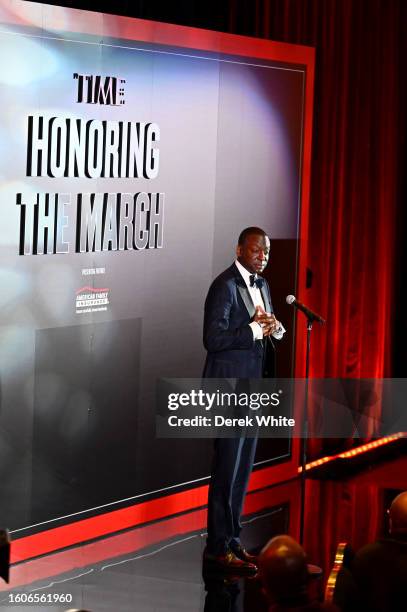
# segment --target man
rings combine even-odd
[[[347,582],[341,585],[335,599],[346,612],[361,610],[368,612],[404,612],[407,608],[407,597],[406,593],[407,577],[407,492],[403,492],[394,499],[388,511],[389,519],[389,536],[378,540],[363,547],[357,552],[349,567],[354,584]]]
[[[274,348],[270,335],[280,339],[285,331],[274,315],[268,284],[260,275],[267,265],[270,252],[270,240],[266,233],[258,227],[248,227],[240,234],[236,251],[238,260],[215,279],[210,287],[205,304],[204,327],[204,345],[208,352],[203,376],[209,378],[252,379],[274,376]],[[245,495],[255,455],[257,439],[241,437],[232,439],[216,439],[208,502],[208,534],[204,560],[215,564],[219,569],[251,573],[256,571],[255,558],[242,547],[239,536],[241,529],[240,519]]]
[[[320,578],[323,570],[317,566],[308,564],[305,551],[294,539],[286,535],[280,535],[271,539],[263,549],[259,557],[259,577],[262,585],[262,589],[270,605],[270,612],[323,612],[340,612],[336,606],[328,603],[324,604],[319,602],[312,596],[310,586],[313,579]]]

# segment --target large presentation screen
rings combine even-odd
[[[237,238],[244,226],[262,226],[273,239],[268,275],[277,305],[285,278],[295,290],[300,212],[304,202],[309,124],[309,75],[299,47],[286,54],[287,45],[46,5],[2,0],[0,7],[0,108],[0,247],[1,251],[0,432],[0,516],[17,537],[31,526],[48,526],[69,515],[71,519],[208,482],[212,444],[211,440],[159,440],[154,433],[156,380],[162,377],[200,377],[205,357],[202,339],[203,304],[212,279],[234,261]],[[259,468],[291,456],[290,441],[262,441],[257,458]],[[283,350],[285,373],[293,371],[293,313],[287,310],[280,317],[288,331]]]

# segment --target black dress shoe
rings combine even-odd
[[[248,563],[255,564],[257,563],[257,557],[247,552],[242,546],[238,545],[233,548],[233,552],[236,557],[241,560]]]
[[[257,573],[257,567],[254,563],[243,560],[236,556],[231,550],[222,555],[215,555],[208,553],[205,549],[203,559],[204,563],[210,565],[211,567],[220,571],[237,574],[246,574],[252,575]]]

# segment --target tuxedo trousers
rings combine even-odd
[[[207,552],[218,556],[224,554],[229,550],[240,544],[241,521],[240,520],[247,488],[254,461],[257,443],[257,438],[239,437],[241,438],[219,438],[215,440],[214,455],[208,499],[208,521]]]

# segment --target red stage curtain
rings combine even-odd
[[[316,73],[309,234],[307,249],[308,266],[313,274],[313,285],[298,298],[327,318],[325,329],[315,329],[312,342],[311,377],[386,377],[392,375],[392,350],[394,313],[396,212],[401,186],[401,161],[405,155],[404,126],[400,119],[405,117],[406,87],[405,64],[407,3],[401,0],[258,0],[242,9],[241,3],[235,0],[230,11],[230,30],[286,42],[309,45],[316,47]]]

